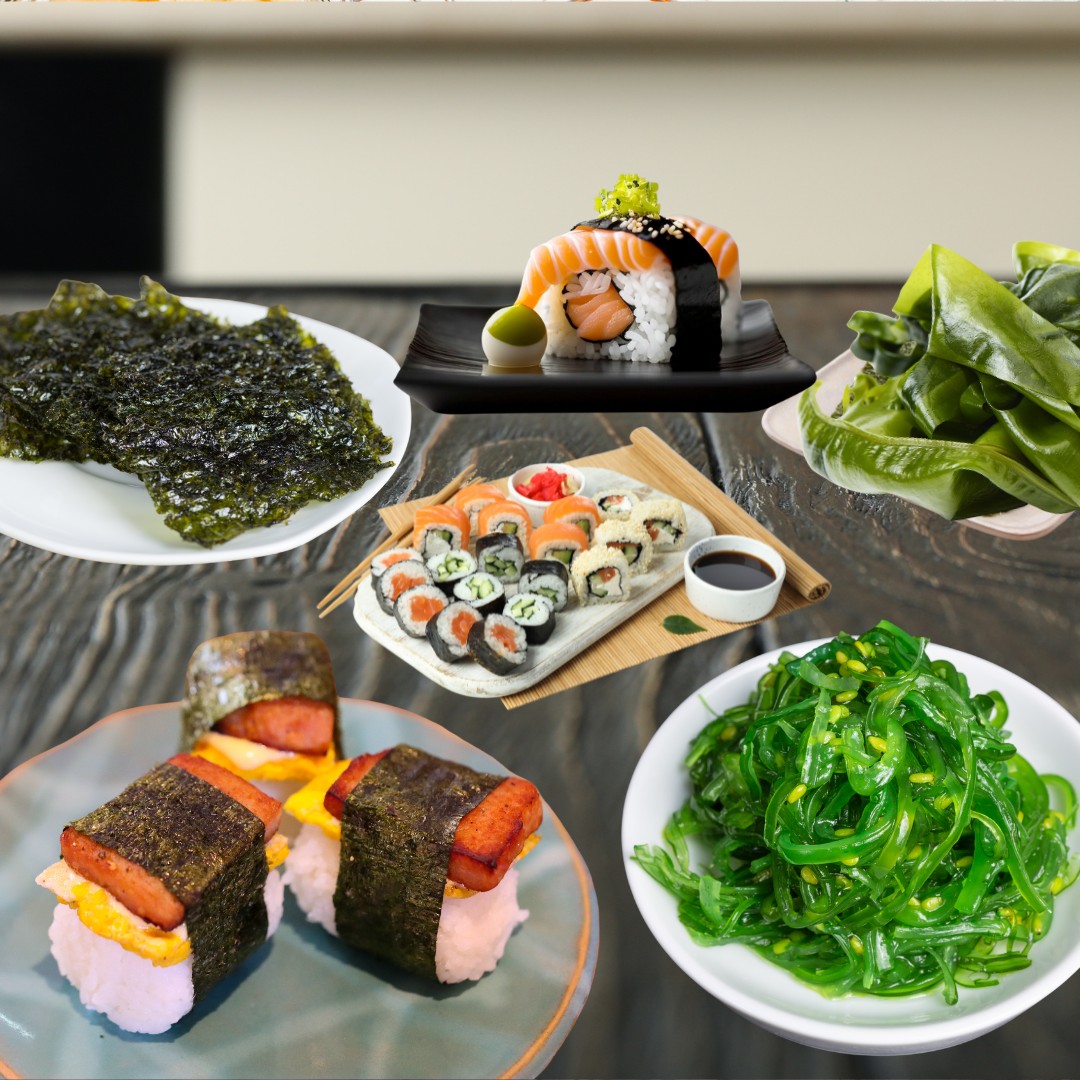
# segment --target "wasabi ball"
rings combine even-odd
[[[530,307],[518,304],[497,310],[486,323],[482,333],[482,347],[488,361],[492,366],[508,368],[524,368],[539,365],[547,349],[547,332],[543,319]]]

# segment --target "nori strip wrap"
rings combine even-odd
[[[107,295],[99,286],[64,280],[45,309],[0,316],[0,454],[31,460],[100,461],[140,477],[166,525],[186,539],[209,548],[249,529],[281,522],[312,500],[330,501],[357,489],[390,462],[381,461],[391,444],[373,419],[369,403],[354,390],[332,354],[278,306],[249,326],[234,327],[191,309],[157,283],[143,277],[139,300]]]
[[[435,979],[435,947],[452,845],[459,821],[505,779],[441,759],[404,744],[392,749],[370,770],[345,801],[342,822],[340,869],[334,899],[337,934],[349,944],[380,957],[407,971]]]
[[[69,824],[72,828],[151,872],[186,909],[185,919],[192,950],[195,999],[199,1000],[211,987],[267,940],[268,918],[263,892],[268,873],[263,822],[252,812],[213,785],[176,766],[164,762],[128,786],[124,791],[95,811]]]
[[[575,228],[587,227],[601,230],[629,232],[654,245],[669,259],[675,278],[676,317],[674,326],[675,342],[671,354],[671,367],[687,369],[713,368],[719,365],[722,345],[720,284],[715,263],[705,249],[685,226],[676,219],[661,216],[649,217],[633,214],[626,216],[608,216],[579,223]]]
[[[235,633],[207,640],[197,647],[188,664],[181,727],[181,750],[190,752],[202,736],[211,730],[215,724],[234,711],[254,702],[296,696],[330,704],[334,711],[334,746],[337,757],[342,757],[339,707],[331,660],[325,643],[315,633],[262,630]]]

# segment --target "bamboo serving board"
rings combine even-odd
[[[664,560],[664,569],[633,579],[634,592],[628,602],[583,609],[574,604],[560,614],[552,640],[537,648],[535,668],[531,656],[528,671],[508,677],[493,676],[468,659],[454,666],[440,663],[425,640],[406,637],[392,618],[379,609],[366,574],[358,586],[354,615],[365,632],[439,684],[470,696],[499,696],[509,709],[752,625],[708,619],[691,606],[682,583],[682,559],[690,544],[704,536],[723,533],[751,536],[772,545],[785,559],[788,573],[771,619],[824,599],[831,588],[827,580],[730,499],[647,427],[632,432],[631,445],[569,462],[580,469],[609,471],[626,477],[629,486],[678,498],[686,507],[690,535],[682,550],[654,555],[654,563]],[[379,514],[392,531],[411,521],[420,501],[383,508]],[[573,618],[607,611],[615,621],[585,642],[582,637],[592,626],[574,630]],[[679,636],[664,629],[662,623],[668,615],[683,615],[704,628],[701,632]],[[447,678],[476,681],[485,675],[495,683],[490,694],[461,689],[447,682]],[[549,666],[544,659],[547,651],[564,653],[557,664]],[[661,573],[664,585],[654,590],[647,579]],[[572,634],[578,640],[576,650],[565,640]],[[534,676],[525,686],[517,683]],[[505,477],[496,484],[506,487]]]

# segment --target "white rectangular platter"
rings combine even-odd
[[[520,669],[505,677],[492,673],[468,658],[451,665],[438,658],[426,639],[411,638],[401,630],[395,619],[380,609],[368,574],[360,580],[354,604],[354,616],[362,631],[440,686],[459,694],[472,697],[500,697],[525,690],[543,679],[674,586],[682,583],[684,555],[691,545],[715,532],[706,515],[683,501],[687,524],[687,537],[679,550],[655,552],[648,573],[633,577],[629,599],[621,602],[583,607],[572,597],[564,611],[557,614],[554,635],[543,645],[529,646],[527,659]],[[609,487],[625,487],[644,499],[670,497],[626,475],[606,469],[583,468],[588,494]],[[507,587],[507,596],[513,595],[516,586]]]

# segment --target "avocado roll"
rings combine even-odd
[[[537,842],[543,807],[536,786],[521,778],[482,773],[404,744],[379,753],[365,754],[315,780],[287,801],[287,811],[303,823],[286,871],[286,881],[305,916],[345,942],[405,970],[446,984],[476,979],[495,968],[515,927],[527,917],[517,903],[517,871],[513,864]]]
[[[554,631],[556,622],[552,601],[540,593],[520,592],[506,602],[504,613],[524,629],[527,643],[531,645],[539,645],[547,641]]]
[[[448,596],[452,596],[455,584],[477,570],[477,560],[466,550],[453,550],[432,557],[425,563],[434,583]]]
[[[566,607],[570,580],[568,568],[565,563],[555,559],[532,559],[524,562],[519,583],[519,591],[538,593],[551,601],[555,612],[560,612]]]
[[[525,560],[522,544],[517,536],[499,532],[479,537],[476,543],[476,554],[477,570],[491,574],[504,584],[516,583],[520,577],[522,566]]]
[[[502,608],[505,592],[502,583],[492,574],[478,571],[467,576],[456,584],[453,592],[454,598],[471,604],[483,614]]]
[[[122,1030],[145,1034],[162,1034],[199,1004],[207,992],[266,942],[281,921],[284,884],[276,869],[289,851],[278,831],[282,805],[241,778],[205,759],[180,753],[133,782],[113,800],[63,828],[60,840],[61,859],[44,870],[35,880],[59,899],[49,931],[53,954],[61,974],[75,987],[85,1008],[102,1013]]]
[[[255,783],[304,782],[340,754],[338,699],[332,665],[327,647],[317,634],[264,630],[240,632],[207,640],[196,648],[187,666],[179,750],[205,757]],[[274,788],[269,792],[281,798],[290,792]]]

